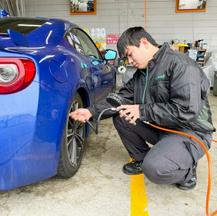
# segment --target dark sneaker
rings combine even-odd
[[[142,172],[142,167],[141,169],[142,163],[142,161],[133,161],[131,162],[130,162],[124,165],[123,168],[123,172],[128,175],[134,175],[141,174]]]
[[[196,184],[197,184],[197,180],[196,169],[197,165],[195,165],[192,169],[192,177],[188,182],[182,183],[178,183],[176,184],[177,188],[181,189],[182,190],[190,190],[194,188],[195,188]]]

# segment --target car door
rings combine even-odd
[[[87,81],[87,85],[90,91],[92,91],[96,100],[99,100],[103,98],[113,89],[115,82],[115,72],[112,66],[110,65],[105,61],[103,59],[99,51],[92,40],[91,39],[84,31],[78,28],[76,28],[71,30],[71,31],[76,37],[79,41],[80,42],[75,44],[76,49],[80,51],[83,55],[83,59],[89,72],[89,74],[86,81]]]

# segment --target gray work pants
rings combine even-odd
[[[116,115],[113,119],[114,125],[117,130],[120,137],[124,145],[128,152],[131,157],[138,161],[143,161],[142,166],[143,171],[146,177],[151,181],[158,184],[166,184],[183,183],[188,181],[192,176],[192,168],[197,161],[205,154],[199,144],[196,143],[188,137],[184,137],[173,133],[168,133],[154,128],[138,120],[136,125],[132,125],[122,118]],[[209,148],[212,136],[209,134],[204,135],[203,137],[198,135],[194,132],[190,130],[182,130],[182,131],[195,136],[206,144]],[[150,148],[147,143],[154,145]]]

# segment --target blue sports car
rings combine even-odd
[[[79,168],[85,148],[85,140],[88,135],[88,126],[74,121],[69,118],[69,112],[80,107],[87,107],[106,97],[106,95],[114,89],[115,85],[115,67],[108,63],[116,58],[117,52],[113,50],[106,50],[103,55],[99,51],[88,35],[80,28],[76,25],[64,20],[55,19],[12,17],[0,18],[0,190],[6,190],[33,183],[57,175],[66,178],[73,176]]]

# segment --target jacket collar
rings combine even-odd
[[[155,54],[151,60],[149,61],[148,66],[148,67],[151,71],[152,69],[159,60],[161,60],[162,57],[165,53],[170,47],[168,43],[164,43]]]

